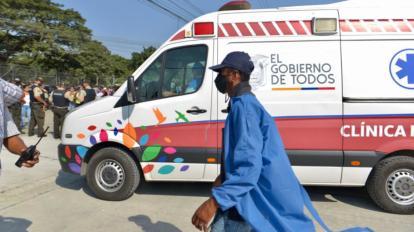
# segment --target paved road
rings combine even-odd
[[[161,231],[165,232],[172,231],[196,231],[190,223],[190,219],[195,209],[209,196],[210,184],[206,183],[144,183],[130,199],[120,202],[109,202],[96,199],[86,186],[84,178],[60,172],[60,168],[56,153],[58,141],[49,134],[39,148],[42,152],[41,164],[32,169],[19,169],[14,166],[16,157],[3,150],[1,153],[3,169],[0,180],[0,231],[14,231],[18,232],[27,231],[45,232],[68,231],[84,232],[97,231]],[[321,215],[334,230],[338,230],[353,226],[368,226],[377,231],[414,232],[414,215],[396,215],[385,213],[375,206],[362,188],[340,188],[312,187],[307,188],[315,205]],[[32,137],[23,137],[28,144],[32,144],[36,138]]]

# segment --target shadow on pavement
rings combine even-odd
[[[356,207],[379,212],[385,212],[377,206],[370,198],[364,187],[332,187],[310,186],[305,186],[306,189],[309,194],[312,201],[317,202],[333,202],[331,203],[339,202]],[[208,182],[148,182],[143,181],[139,186],[135,192],[136,194],[159,195],[190,196],[209,197],[211,194],[211,190],[212,184]],[[59,171],[58,177],[56,179],[56,184],[61,187],[73,190],[81,190],[88,195],[96,199],[96,197],[87,185],[85,177],[78,176],[63,172],[64,171]]]
[[[312,201],[321,202],[341,202],[345,204],[352,205],[352,206],[369,210],[380,212],[385,212],[377,206],[370,198],[365,188],[363,187],[329,187],[305,186],[306,189]]]
[[[58,186],[68,189],[75,190],[79,190],[86,186],[86,182],[84,177],[79,176],[64,172],[65,171],[60,170],[56,179],[55,182]]]
[[[26,219],[10,217],[6,217],[0,216],[0,231],[15,232],[27,232],[32,222]]]
[[[127,219],[132,222],[133,222],[145,232],[167,232],[165,231],[172,232],[181,232],[181,230],[172,224],[166,222],[158,221],[154,223],[151,220],[148,216],[144,215],[139,215],[135,216],[132,216]]]

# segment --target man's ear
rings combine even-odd
[[[239,72],[234,72],[234,75],[231,76],[232,82],[237,84],[241,82],[241,77]]]

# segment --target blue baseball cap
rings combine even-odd
[[[221,69],[226,68],[231,68],[242,72],[248,75],[250,75],[254,69],[254,65],[248,53],[243,52],[239,51],[235,51],[228,54],[223,60],[221,64],[209,67],[211,69],[216,72],[219,72]]]

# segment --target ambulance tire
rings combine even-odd
[[[414,187],[413,183],[414,171],[414,158],[407,156],[395,156],[383,160],[378,163],[373,170],[368,180],[367,186],[367,190],[372,200],[379,206],[387,212],[399,214],[414,214],[414,196],[411,194]],[[397,186],[395,182],[407,183],[404,187],[404,192],[401,192],[401,184]],[[402,198],[398,197],[410,196],[409,199],[404,199],[405,203],[402,203]],[[397,187],[398,187],[401,195],[395,192]]]
[[[140,183],[141,177],[136,163],[132,157],[125,150],[114,147],[107,147],[99,150],[93,155],[88,164],[86,177],[88,186],[97,197],[103,200],[114,201],[121,201],[129,198],[135,191]]]

